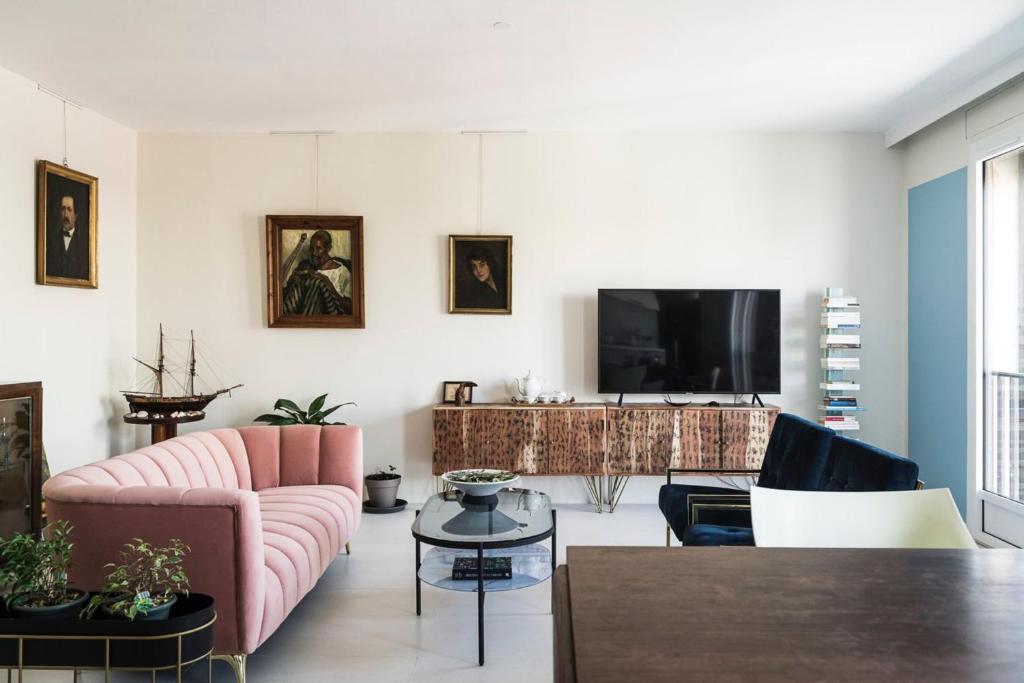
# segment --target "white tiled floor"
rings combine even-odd
[[[446,591],[423,585],[423,616],[415,616],[414,579],[414,543],[409,531],[414,516],[412,510],[390,515],[365,515],[350,556],[341,555],[278,630],[248,661],[248,680],[254,683],[326,682],[331,681],[386,683],[411,681],[439,683],[549,681],[552,675],[552,621],[550,611],[550,582],[518,591],[488,594],[486,605],[486,665],[477,666],[475,594]],[[664,520],[655,505],[620,505],[614,514],[596,514],[587,506],[558,506],[558,563],[564,562],[566,545],[664,545]],[[72,681],[69,673],[27,672],[25,681]],[[234,679],[226,663],[214,663],[214,679],[219,683],[231,683]],[[149,681],[149,675],[118,674],[113,681]],[[187,673],[190,681],[206,680],[205,665]],[[102,681],[102,674],[86,672],[83,681]],[[158,680],[174,680],[166,672]]]

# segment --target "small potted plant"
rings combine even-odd
[[[40,619],[60,619],[77,612],[89,597],[87,592],[69,587],[68,581],[73,545],[70,539],[73,527],[64,519],[47,526],[40,539],[30,534],[16,534],[8,540],[0,541],[0,579],[7,588],[5,603],[16,616]]]
[[[378,469],[373,473],[365,476],[365,484],[368,495],[368,504],[375,508],[396,508],[397,493],[401,480],[401,476],[394,465],[388,465],[387,470]]]
[[[90,617],[100,608],[109,616],[151,620],[166,619],[179,594],[188,595],[189,581],[182,567],[183,558],[190,550],[180,539],[172,539],[167,547],[156,547],[136,537],[133,542],[127,543],[119,554],[120,564],[106,564],[109,571],[102,593],[93,596],[83,613],[86,618]]]

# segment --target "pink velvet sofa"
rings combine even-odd
[[[103,586],[105,563],[114,561],[122,544],[137,537],[159,545],[178,537],[193,549],[184,564],[194,591],[213,595],[218,616],[215,626],[215,652],[232,664],[239,679],[244,680],[245,659],[276,630],[359,528],[362,496],[362,435],[359,427],[299,425],[281,427],[259,426],[191,433],[123,455],[67,471],[50,479],[43,488],[49,521],[67,519],[74,525],[73,584],[92,590]]]

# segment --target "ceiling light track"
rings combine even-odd
[[[269,134],[273,136],[311,136],[332,135],[336,134],[336,131],[330,130],[311,130],[309,131],[270,131]]]

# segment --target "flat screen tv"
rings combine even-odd
[[[599,393],[634,394],[776,394],[780,392],[780,290],[722,289],[600,289],[598,295]]]

